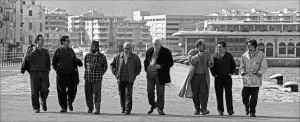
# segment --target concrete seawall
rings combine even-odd
[[[283,58],[267,58],[268,67],[300,67],[300,58],[291,58],[287,59]]]

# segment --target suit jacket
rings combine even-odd
[[[173,60],[171,52],[169,49],[162,46],[161,47],[161,48],[159,52],[158,51],[158,56],[156,62],[157,65],[158,63],[161,67],[161,69],[157,69],[157,73],[159,80],[160,84],[164,84],[169,83],[171,82],[170,73],[170,69],[173,65]],[[154,51],[154,47],[150,47],[146,52],[146,56],[144,62],[144,68],[146,72],[149,65]]]
[[[134,82],[136,78],[136,76],[140,74],[141,68],[141,62],[139,58],[136,54],[130,53],[128,58],[127,60],[128,66],[129,82]],[[123,62],[124,57],[123,52],[122,52],[115,56],[111,64],[110,63],[112,73],[114,74],[119,84],[121,77],[121,70]]]

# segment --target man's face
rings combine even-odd
[[[217,49],[218,53],[224,53],[225,49],[223,46],[223,44],[219,44],[217,46],[219,47]]]
[[[247,43],[247,46],[250,51],[255,51],[255,48],[252,44],[251,46],[251,43]]]
[[[123,44],[124,52],[125,54],[129,54],[132,50],[131,45],[129,44],[125,44],[124,46]]]
[[[200,51],[204,51],[206,49],[206,45],[205,42],[202,42],[202,45],[198,45],[198,50]]]
[[[37,43],[38,46],[42,47],[44,44],[44,38],[43,37],[39,37]]]
[[[63,40],[63,46],[65,47],[69,47],[70,42],[69,38],[66,38],[64,42]]]
[[[154,49],[155,51],[160,49],[161,46],[161,42],[159,40],[155,40],[153,43]]]

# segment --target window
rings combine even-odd
[[[29,22],[29,30],[32,30],[32,22]]]
[[[42,30],[43,26],[42,28],[42,23],[40,23],[40,32],[42,32],[43,28]]]
[[[20,13],[23,14],[23,9],[20,9]]]
[[[29,10],[29,16],[32,16],[32,10]]]
[[[26,3],[26,1],[23,1],[23,5],[27,4]]]

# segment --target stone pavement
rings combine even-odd
[[[101,110],[101,115],[96,115],[87,113],[87,109],[83,95],[77,96],[73,104],[74,108],[74,111],[69,111],[66,113],[59,113],[60,109],[59,104],[58,106],[57,96],[49,96],[47,101],[48,107],[48,111],[45,112],[41,110],[41,113],[34,113],[31,106],[30,96],[13,96],[1,95],[1,111],[0,120],[1,122],[10,121],[291,121],[298,122],[300,121],[299,114],[299,103],[258,103],[257,110],[257,117],[252,117],[244,115],[244,108],[241,102],[234,102],[234,106],[235,114],[229,117],[227,113],[224,113],[224,116],[219,116],[216,107],[216,101],[209,100],[208,107],[211,113],[208,115],[199,115],[197,116],[193,115],[194,109],[192,100],[188,99],[178,98],[178,100],[166,100],[164,110],[166,114],[165,116],[158,115],[156,110],[151,114],[146,114],[150,107],[148,104],[146,95],[144,98],[133,99],[133,107],[132,114],[130,115],[121,114],[121,112],[118,98],[114,98],[102,97]]]

